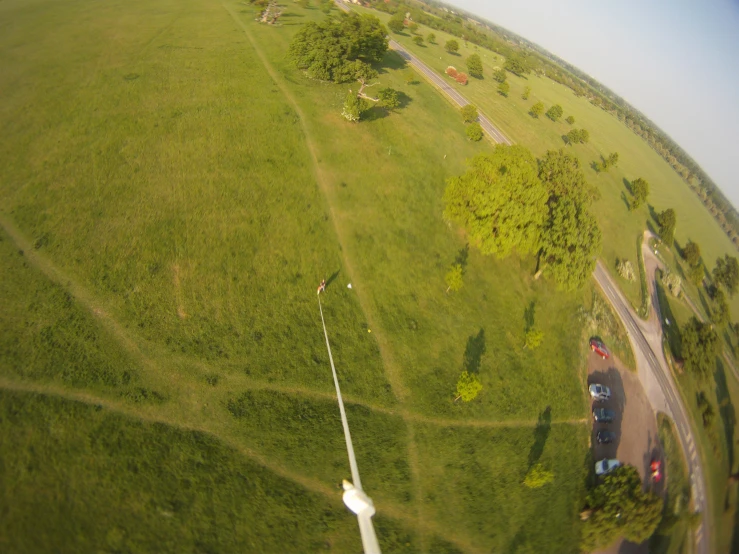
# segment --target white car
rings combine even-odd
[[[593,384],[589,386],[589,392],[592,398],[598,400],[606,400],[610,398],[611,394],[609,387],[599,384]]]
[[[620,460],[615,459],[604,459],[595,463],[595,471],[596,475],[604,475],[616,469],[621,466]]]

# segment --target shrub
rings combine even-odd
[[[476,107],[472,104],[468,104],[463,106],[460,111],[462,116],[465,123],[471,123],[477,120],[478,116],[478,112]]]
[[[620,276],[630,282],[635,282],[636,278],[635,270],[632,263],[627,260],[617,260],[617,270]]]
[[[681,288],[681,278],[677,275],[673,273],[668,273],[663,277],[662,281],[665,286],[674,297],[679,297]]]
[[[459,84],[466,85],[468,82],[468,75],[462,72],[458,72],[455,78],[455,79]]]
[[[466,135],[468,139],[475,142],[480,141],[483,137],[483,133],[482,128],[478,122],[474,122],[466,126]]]
[[[529,488],[539,488],[546,484],[551,483],[554,479],[554,473],[545,469],[541,464],[537,464],[530,469],[525,477],[524,484]]]
[[[451,66],[448,66],[445,71],[445,73],[449,76],[455,79],[458,73],[455,67]]]

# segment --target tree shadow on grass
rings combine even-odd
[[[700,301],[703,308],[706,314],[710,316],[711,312],[711,310],[703,292],[700,288],[699,288],[698,292]]]
[[[405,69],[408,65],[406,60],[397,52],[393,50],[389,50],[385,55],[382,62],[382,67],[377,68],[379,73],[388,73],[388,69],[396,70],[400,70]]]
[[[664,287],[657,281],[655,285],[656,294],[661,318],[660,322],[663,332],[667,338],[670,350],[674,358],[678,360],[682,360],[682,348],[681,337],[679,327],[671,308]]]
[[[622,191],[621,194],[621,198],[625,205],[628,211],[629,210],[630,212],[631,206],[627,196],[625,192]]]
[[[463,363],[463,370],[473,374],[478,374],[482,357],[486,351],[485,331],[482,327],[477,335],[471,335],[468,339],[464,354]]]
[[[398,107],[392,110],[386,108],[375,104],[362,113],[362,121],[375,121],[389,116],[394,112],[398,110],[403,109],[412,101],[412,98],[402,91],[396,91],[398,96]]]
[[[536,301],[532,300],[529,304],[524,311],[524,317],[525,331],[528,331],[534,327],[535,319]]]
[[[622,180],[623,183],[626,189],[629,194],[633,195],[633,190],[630,181],[624,177]]]
[[[466,244],[463,248],[459,250],[455,258],[454,264],[459,264],[462,268],[463,272],[465,271],[467,266],[469,254],[469,244]]]
[[[337,270],[327,279],[326,284],[327,289],[336,279],[340,273],[340,270]]]
[[[530,450],[528,458],[528,468],[531,469],[539,460],[542,454],[551,429],[551,407],[547,406],[545,410],[539,414],[537,424],[534,430],[534,442]]]

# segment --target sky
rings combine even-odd
[[[735,206],[739,209],[739,176],[732,164],[739,155],[739,0],[623,0],[619,2],[586,0],[451,0],[450,3],[499,25],[541,46],[589,74],[618,94],[653,121],[695,159]]]

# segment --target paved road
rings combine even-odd
[[[394,40],[390,39],[389,46],[408,62],[412,65],[430,81],[440,89],[455,103],[461,108],[469,103],[464,97],[447,82],[446,78],[440,75],[402,47],[401,45]],[[481,114],[479,114],[478,121],[483,129],[494,142],[511,145],[512,143],[501,131],[494,126],[488,118]]]
[[[662,351],[662,333],[659,321],[658,305],[654,295],[650,295],[653,301],[653,309],[649,320],[645,322],[638,318],[599,260],[594,273],[594,277],[625,326],[637,359],[638,372],[654,410],[663,410],[671,416],[675,423],[688,465],[693,497],[696,509],[702,513],[702,520],[695,533],[696,550],[697,554],[708,554],[710,546],[707,534],[709,529],[709,508],[705,493],[705,482],[700,457],[695,443],[687,414]],[[654,290],[654,266],[651,266],[652,271],[648,273],[650,292]]]

